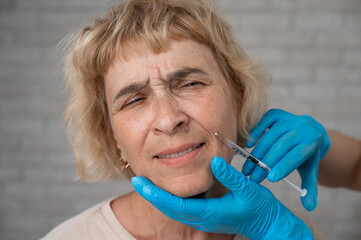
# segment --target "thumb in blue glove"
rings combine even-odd
[[[144,177],[136,177],[132,178],[132,184],[137,192],[167,216],[182,223],[207,232],[234,234],[245,236],[251,239],[313,239],[312,234],[304,222],[291,213],[283,204],[278,201],[268,189],[250,180],[227,163],[222,158],[214,157],[211,162],[211,168],[214,175],[217,180],[230,190],[227,194],[219,198],[191,199],[180,198],[169,193],[157,187]]]

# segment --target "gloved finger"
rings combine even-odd
[[[265,170],[259,167],[256,167],[250,176],[250,180],[251,180],[257,183],[261,183],[267,176],[268,172]]]
[[[276,120],[280,118],[290,117],[292,114],[289,113],[282,110],[276,109],[272,109],[267,112],[253,129],[250,134],[250,138],[246,142],[246,147],[253,147],[256,142],[258,142],[257,146],[252,150],[252,155],[259,159],[261,159],[268,150],[275,140],[276,141],[287,129],[288,125],[282,124],[275,124]],[[257,165],[248,160],[247,159],[242,168],[242,173],[248,176],[252,174]],[[269,128],[270,128],[265,134],[264,132]],[[262,135],[261,141],[259,139]],[[265,178],[265,173],[262,173],[264,176]],[[262,137],[263,132],[264,134]]]
[[[315,209],[317,205],[317,187],[318,169],[318,165],[320,157],[320,150],[319,150],[314,154],[313,154],[309,160],[298,169],[299,172],[302,180],[302,188],[306,188],[307,192],[306,196],[302,197],[301,196],[301,201],[306,210],[311,211]]]
[[[215,177],[220,183],[231,191],[234,192],[246,194],[253,190],[253,188],[251,185],[251,181],[243,174],[239,172],[232,166],[226,163],[226,161],[222,158],[218,157],[214,157],[211,162],[211,169]]]
[[[253,171],[257,165],[253,163],[249,160],[246,160],[242,168],[242,173],[247,176],[249,176]]]
[[[173,211],[163,206],[151,201],[150,203],[170,218],[177,221],[181,222],[192,227],[196,225],[198,226],[202,225],[202,224],[206,218],[202,218],[201,216],[195,215],[183,215],[182,213],[176,212]],[[199,200],[201,199],[196,199]]]
[[[226,207],[219,203],[227,202],[226,195],[218,199],[217,198],[195,199],[185,199],[177,197],[157,187],[144,177],[134,177],[132,180],[133,185],[138,193],[151,203],[154,206],[170,218],[197,229],[208,232],[212,230],[208,223],[210,219],[220,215]],[[184,202],[181,205],[177,204],[178,201]]]
[[[228,193],[221,197],[217,198],[193,199],[186,199],[189,200],[194,200],[193,204],[200,201],[204,202],[202,212],[196,215],[195,213],[192,215],[183,215],[179,213],[176,213],[162,206],[152,202],[151,203],[162,212],[169,217],[175,220],[203,231],[210,232],[215,230],[214,225],[212,225],[212,222],[218,224],[218,221],[222,222],[224,218],[228,219],[233,215],[229,213],[229,203],[236,203],[233,196],[232,192],[228,192]],[[225,227],[222,231],[226,233],[230,233],[230,230],[226,230]],[[230,210],[234,212],[234,209]]]
[[[315,143],[311,144],[307,144],[303,142],[301,142],[292,149],[281,159],[273,166],[267,177],[270,182],[276,182],[286,177],[287,176],[303,164],[316,152],[318,151],[319,144]]]
[[[301,141],[297,132],[293,131],[288,131],[275,141],[261,160],[265,164],[271,169],[287,154]],[[255,168],[251,174],[251,175],[250,179],[258,183],[262,182],[266,177],[268,173],[263,169],[259,167]]]
[[[149,202],[164,214],[170,218],[174,220],[192,227],[202,231],[209,232],[210,232],[214,231],[213,226],[209,224],[209,219],[215,218],[213,217],[215,216],[210,216],[211,218],[207,216],[200,216],[184,215],[177,213],[173,212],[166,208],[153,202]]]
[[[251,131],[250,135],[246,142],[246,146],[249,148],[253,147],[257,142],[261,136],[266,130],[272,126],[274,122],[275,122],[279,119],[284,118],[291,116],[293,116],[293,114],[287,112],[279,109],[271,109],[265,114],[257,124]]]
[[[143,177],[138,176],[132,178],[131,181],[137,193],[153,204],[157,205],[169,210],[169,211],[179,215],[200,215],[202,212],[204,207],[205,201],[201,201],[204,199],[186,199],[178,197],[163,190],[156,186],[151,182],[147,179]]]
[[[252,155],[260,159],[264,157],[264,156],[274,144],[277,140],[281,138],[284,134],[288,133],[288,132],[290,128],[289,124],[285,124],[283,121],[279,121],[281,122],[274,123],[272,127],[265,133],[264,134],[252,151]]]
[[[255,217],[259,214],[259,210],[263,212],[262,208],[271,203],[275,199],[272,193],[264,186],[257,184],[250,180],[244,175],[236,170],[233,166],[227,164],[225,160],[216,156],[211,162],[211,169],[216,179],[224,186],[230,190],[226,195],[220,198],[220,203],[214,215],[218,216],[222,214],[226,217],[228,216],[237,215],[237,218],[246,219],[250,220],[251,216]],[[223,221],[228,221],[228,218],[223,218]],[[228,211],[228,213],[224,213]]]
[[[288,147],[295,141],[289,141],[296,139],[295,133],[289,132],[289,125],[282,122],[277,122],[264,134],[252,152],[252,155],[259,159],[268,166],[271,167],[282,157],[284,156],[289,149],[294,146]],[[267,175],[267,172],[263,169],[259,167],[255,167],[250,164],[244,164],[242,171],[244,173],[247,175],[251,175],[252,180],[258,183],[262,182]],[[280,157],[270,157],[271,154],[280,155]],[[282,144],[286,142],[286,145]],[[268,155],[268,158],[264,158]]]

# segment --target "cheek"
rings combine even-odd
[[[114,135],[114,137],[117,143],[117,146],[121,152],[122,157],[126,160],[130,162],[130,156],[132,156],[138,151],[135,149],[138,149],[137,145],[138,145],[140,141],[139,133],[140,135],[139,129],[140,129],[139,125],[138,125],[140,121],[126,121],[122,118],[119,118],[115,117],[112,121],[112,127]]]
[[[192,103],[192,107],[190,107],[186,110],[189,115],[193,117],[201,124],[205,127],[225,135],[225,137],[235,140],[237,135],[237,131],[236,112],[234,105],[230,96],[227,92],[219,89],[216,89],[209,94],[199,99],[196,102]]]

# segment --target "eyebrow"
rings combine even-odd
[[[113,104],[117,102],[122,96],[135,92],[136,92],[148,85],[149,81],[149,79],[145,81],[143,81],[137,82],[125,87],[120,90],[114,98],[113,100]]]
[[[169,73],[164,77],[166,78],[161,78],[161,81],[166,82],[173,81],[171,80],[181,79],[186,77],[192,74],[207,76],[208,76],[208,74],[202,70],[197,68],[185,67],[183,68]],[[114,104],[123,96],[131,93],[136,92],[143,88],[149,84],[149,79],[147,79],[147,80],[134,83],[131,84],[121,89],[114,98],[113,100],[113,104]]]
[[[180,79],[184,78],[192,74],[207,76],[208,76],[208,74],[202,70],[197,68],[185,67],[183,68],[170,73],[168,73],[164,79],[162,77],[162,81],[168,82],[169,81]]]

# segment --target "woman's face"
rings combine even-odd
[[[156,55],[145,48],[143,52],[130,55],[127,59],[117,58],[110,67],[104,78],[106,99],[115,140],[124,160],[128,162],[136,175],[146,177],[158,186],[180,197],[186,197],[201,193],[210,189],[215,182],[210,167],[210,161],[215,156],[224,157],[229,163],[234,154],[206,129],[211,129],[232,140],[236,140],[237,133],[236,112],[235,104],[230,89],[211,52],[206,46],[190,40],[173,41],[169,50]]]

